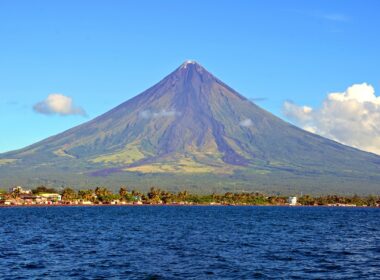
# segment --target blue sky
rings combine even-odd
[[[329,92],[343,92],[351,85],[365,83],[372,85],[375,90],[380,91],[380,30],[380,1],[319,0],[315,1],[169,1],[165,0],[155,1],[0,1],[0,132],[0,152],[20,148],[89,120],[136,95],[157,82],[187,59],[195,59],[211,72],[242,94],[249,98],[265,98],[257,104],[282,118],[284,101],[319,108]],[[40,114],[33,110],[34,105],[44,100],[53,92],[71,97],[76,105],[86,110],[87,116],[81,114],[64,116]]]

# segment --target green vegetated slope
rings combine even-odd
[[[285,122],[257,106],[220,81],[196,62],[186,62],[164,79],[146,91],[93,120],[20,150],[0,155],[0,184],[9,185],[19,183],[36,185],[40,184],[69,185],[80,186],[102,184],[115,188],[123,183],[138,188],[147,188],[154,185],[173,190],[185,188],[201,192],[235,190],[253,190],[287,192],[301,191],[319,193],[327,192],[356,193],[380,192],[380,156],[360,151],[307,132]]]

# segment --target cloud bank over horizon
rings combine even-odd
[[[356,84],[349,87],[343,92],[334,92],[327,95],[319,108],[314,108],[307,106],[300,106],[287,100],[283,105],[283,114],[290,120],[297,125],[308,131],[318,134],[344,144],[370,152],[380,154],[380,96],[376,96],[374,87],[366,83]]]
[[[62,115],[60,116],[77,115],[85,116],[87,115],[85,111],[82,107],[76,106],[73,102],[72,98],[58,93],[52,93],[54,94],[49,94],[47,98],[43,101],[39,102],[33,106],[33,110],[37,113],[48,115]]]

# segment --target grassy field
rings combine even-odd
[[[279,171],[272,173],[268,170],[253,170],[248,172],[244,170],[235,171],[231,174],[203,173],[160,172],[156,173],[126,172],[116,172],[104,177],[98,176],[91,176],[78,167],[78,172],[68,166],[64,172],[48,165],[44,165],[37,168],[23,169],[13,168],[8,165],[1,168],[13,169],[9,172],[1,172],[8,175],[0,175],[0,188],[8,188],[15,185],[20,185],[31,188],[43,185],[57,188],[61,188],[69,186],[78,189],[93,188],[99,186],[105,186],[115,191],[124,185],[129,189],[134,189],[146,191],[153,186],[172,191],[188,190],[195,193],[218,193],[230,191],[235,192],[263,192],[269,194],[299,194],[303,193],[314,194],[340,194],[344,195],[361,194],[379,194],[379,177],[368,178],[353,176],[339,176],[332,174],[312,174],[302,175],[284,171]]]

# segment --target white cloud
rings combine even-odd
[[[290,118],[298,121],[303,123],[309,121],[311,117],[311,112],[314,110],[310,107],[306,106],[299,106],[289,101],[286,101],[283,106],[283,109],[286,116]]]
[[[283,106],[284,115],[296,124],[309,131],[357,148],[374,153],[380,154],[380,96],[376,96],[374,88],[368,84],[365,83],[361,84],[355,84],[349,87],[343,92],[329,93],[320,107],[315,109],[307,106],[299,106],[291,102],[285,102]]]
[[[48,95],[46,99],[34,105],[33,108],[35,112],[48,115],[56,114],[64,116],[69,115],[84,115],[85,117],[86,113],[83,108],[75,106],[71,97],[56,93]]]
[[[252,126],[253,124],[252,120],[248,118],[247,118],[243,120],[239,123],[240,126],[247,127]]]
[[[139,116],[144,119],[149,119],[151,117],[151,113],[150,110],[145,110],[141,112],[140,111]]]
[[[165,117],[171,117],[180,115],[180,113],[174,110],[169,110],[163,109],[163,110],[155,112],[154,111],[146,110],[143,111],[139,113],[139,116],[144,119],[156,118]]]

